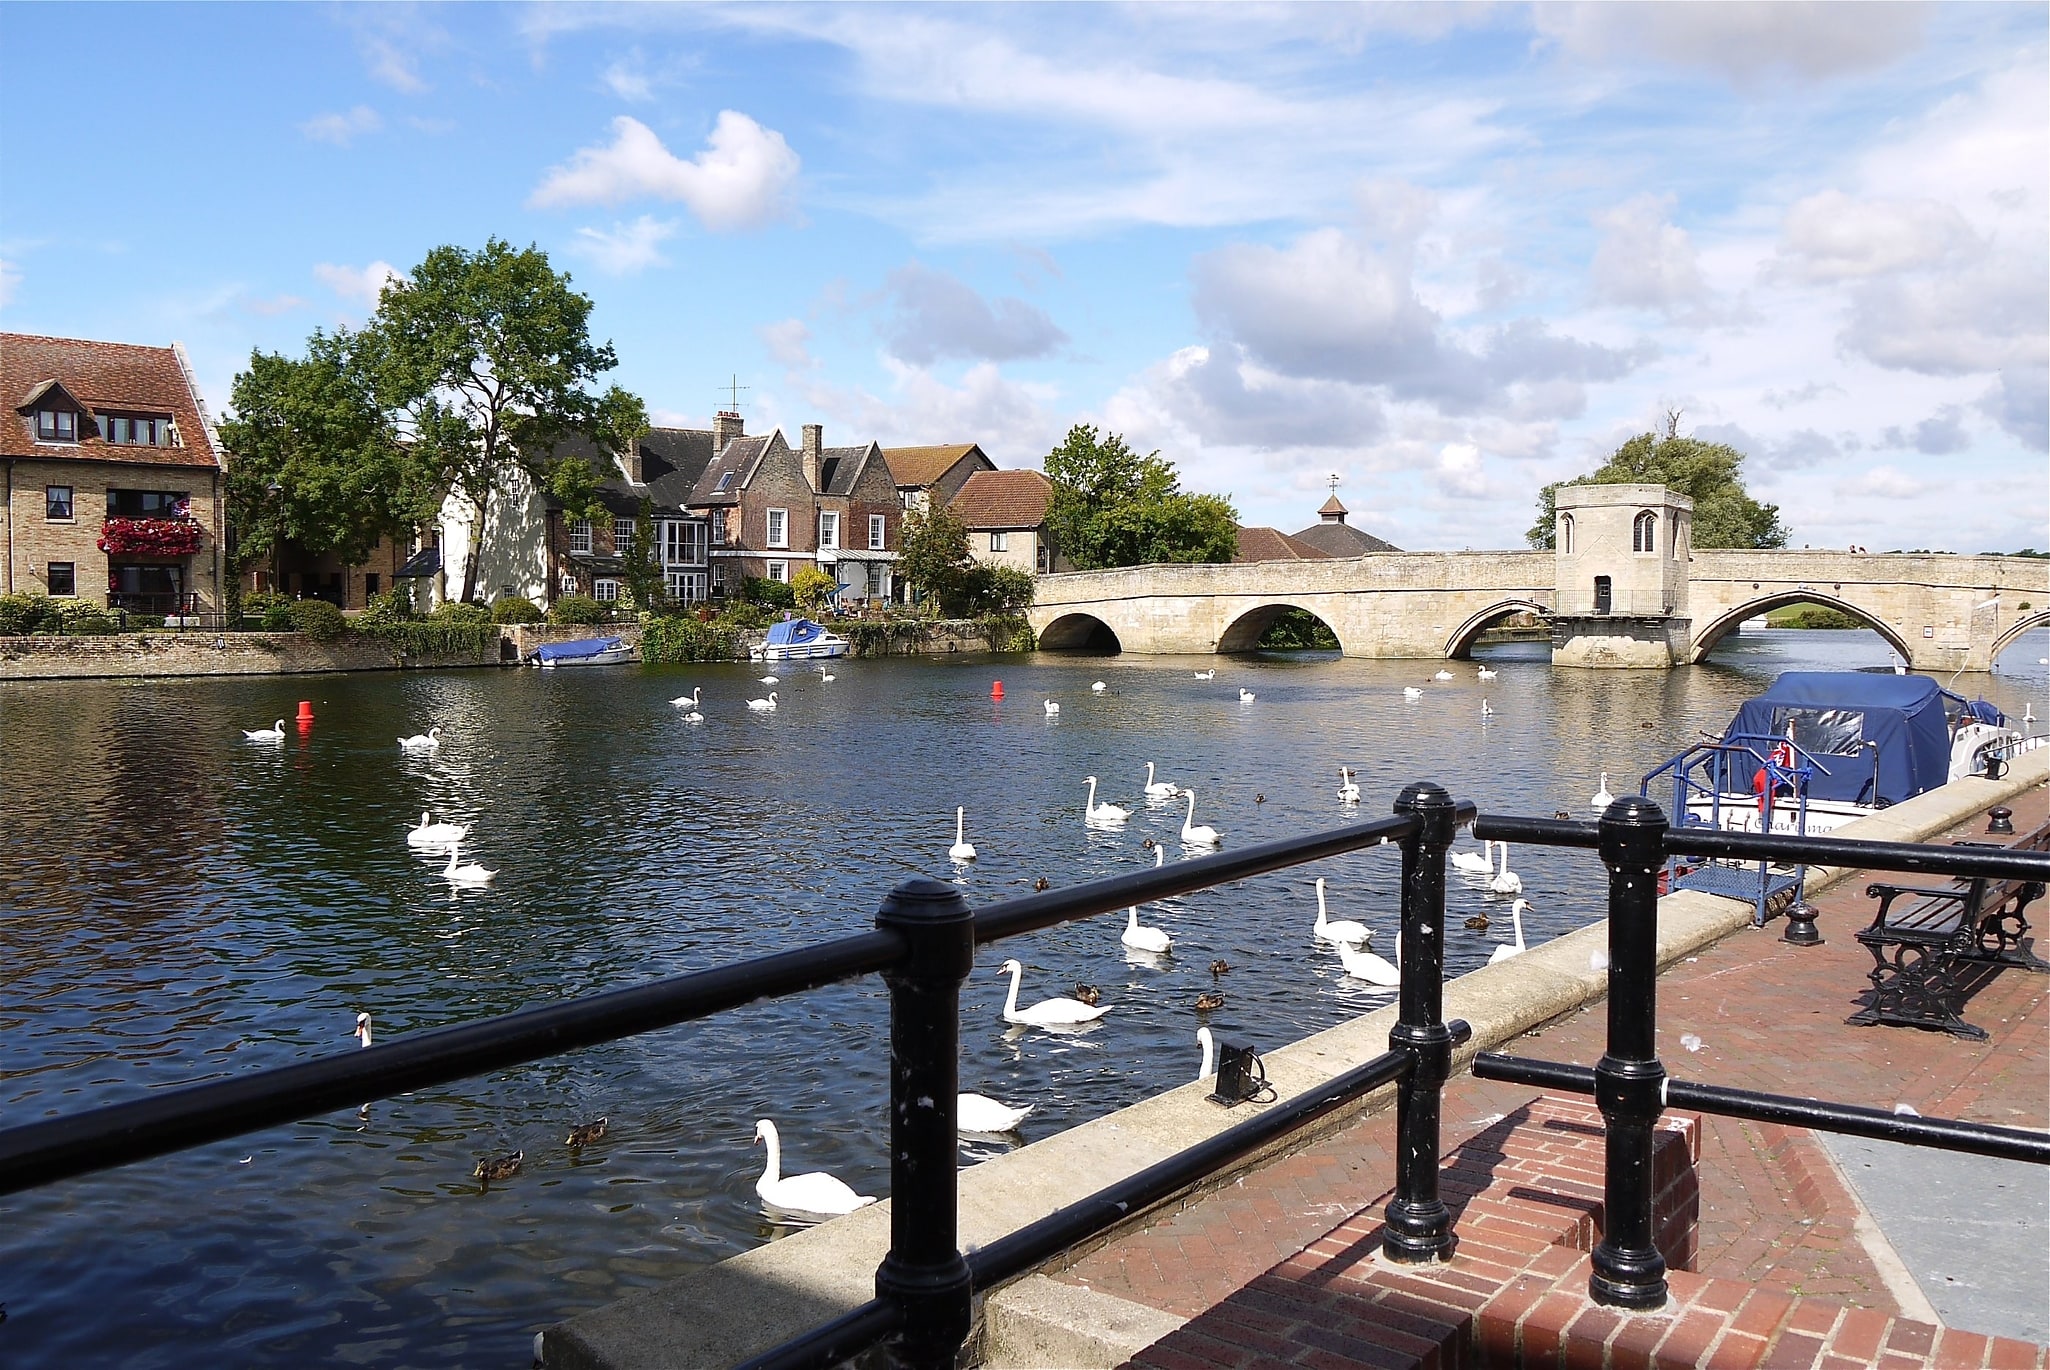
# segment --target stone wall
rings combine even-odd
[[[315,642],[298,633],[180,633],[174,631],[100,636],[41,636],[0,638],[0,681],[26,679],[261,675],[497,665],[497,654],[439,653],[424,657],[397,658],[384,643],[351,635],[328,642]]]

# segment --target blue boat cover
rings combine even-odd
[[[1896,803],[1944,784],[1948,776],[1950,744],[1946,700],[1959,707],[1965,703],[1925,676],[1846,672],[1790,672],[1782,674],[1765,692],[1742,705],[1724,735],[1727,740],[1791,737],[1812,758],[1815,769],[1809,780],[1810,797],[1883,805]],[[1725,793],[1751,790],[1757,762],[1731,757],[1726,764],[1732,773],[1718,778]],[[1762,751],[1771,745],[1754,743]]]
[[[771,625],[768,631],[767,643],[771,646],[801,646],[809,644],[825,634],[825,629],[815,622],[802,618],[780,622]]]
[[[597,655],[602,652],[618,648],[622,645],[622,639],[616,636],[608,638],[575,640],[543,645],[536,649],[535,656],[541,661],[573,660]]]

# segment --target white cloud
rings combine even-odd
[[[895,310],[882,327],[893,356],[919,366],[950,358],[999,361],[1046,356],[1069,339],[1044,311],[1014,296],[988,301],[958,278],[914,261],[889,273],[884,294]]]
[[[17,263],[0,257],[0,308],[12,303],[23,278]]]
[[[1281,449],[1355,448],[1379,439],[1387,425],[1382,405],[1369,388],[1334,381],[1288,377],[1249,361],[1240,347],[1227,343],[1212,347],[1194,346],[1181,349],[1146,371],[1120,397],[1131,420],[1153,431],[1173,431],[1180,442],[1269,452]]]
[[[1487,497],[1491,492],[1482,470],[1480,449],[1471,443],[1447,443],[1440,449],[1436,465],[1437,483],[1442,491],[1455,498],[1478,499]]]
[[[1945,455],[1966,450],[1971,446],[1971,438],[1963,424],[1963,408],[1957,405],[1945,405],[1934,415],[1919,422],[1910,430],[1891,425],[1881,433],[1880,444],[1894,448],[1910,448],[1926,455]]]
[[[617,97],[632,102],[644,102],[653,98],[653,81],[647,72],[641,51],[637,48],[626,57],[614,61],[601,74],[601,83]]]
[[[571,250],[593,262],[602,271],[611,275],[629,275],[665,262],[658,245],[675,234],[676,222],[659,220],[650,215],[642,215],[630,223],[615,223],[609,231],[587,226],[579,228]]]
[[[1850,496],[1865,495],[1899,501],[1923,499],[1940,486],[1909,475],[1890,465],[1880,465],[1850,476],[1838,482],[1836,491],[1841,495]]]
[[[1845,3],[1839,0],[1723,0],[1713,4],[1662,4],[1571,3],[1537,6],[1532,15],[1538,30],[1575,57],[1599,63],[1635,58],[1706,69],[1739,84],[1782,72],[1814,80],[1883,68],[1920,47],[1929,7],[1907,3]]]
[[[800,320],[791,318],[764,325],[757,330],[772,358],[788,369],[805,370],[816,368],[817,363],[808,350],[812,331]]]
[[[1831,394],[1840,395],[1847,393],[1839,383],[1812,382],[1787,390],[1765,392],[1761,397],[1764,403],[1777,410],[1809,403]]]
[[[1855,199],[1833,189],[1797,201],[1788,212],[1774,274],[1796,280],[1815,282],[1863,279],[1969,259],[1981,255],[1984,245],[1954,206],[1927,199]]]
[[[2038,366],[2004,370],[1975,406],[2031,451],[2040,452],[2050,445],[2050,373]]]
[[[377,112],[368,106],[358,105],[345,112],[322,114],[299,125],[301,133],[310,139],[327,142],[343,147],[349,146],[356,137],[380,130],[383,121]]]
[[[1954,272],[1888,278],[1869,283],[1858,291],[1841,337],[1844,347],[1883,366],[1937,375],[1956,375],[2050,364],[2050,331],[2046,331],[2043,301],[2050,296],[2050,266],[2039,249],[2033,252],[2002,252]]]
[[[240,302],[241,307],[248,312],[263,317],[271,317],[294,311],[305,306],[307,301],[295,295],[285,293],[272,297],[244,297]]]
[[[567,164],[551,169],[529,198],[529,206],[545,208],[584,204],[613,205],[640,197],[681,201],[706,227],[716,231],[756,227],[791,212],[789,201],[801,163],[779,132],[766,129],[744,114],[722,110],[704,150],[689,162],[675,157],[648,126],[626,115],[614,118],[612,144],[580,149]]]
[[[1699,305],[1708,294],[1690,235],[1668,221],[1675,202],[1671,195],[1643,194],[1595,216],[1595,223],[1604,231],[1591,266],[1591,286],[1596,301],[1628,307],[1656,310],[1673,316]]]
[[[387,262],[378,259],[361,268],[324,263],[316,264],[312,270],[315,277],[341,298],[374,310],[386,285],[392,281],[406,281],[404,274]]]

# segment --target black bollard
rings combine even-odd
[[[1797,891],[1794,901],[1785,911],[1786,925],[1780,940],[1791,945],[1810,947],[1825,945],[1825,939],[1821,936],[1817,927],[1817,910]]]
[[[951,1370],[971,1326],[971,1274],[957,1244],[957,1149],[959,990],[973,962],[973,915],[956,885],[917,876],[895,886],[876,915],[876,927],[901,933],[908,945],[904,960],[883,975],[891,994],[891,1246],[875,1277],[876,1294],[902,1308],[901,1329],[887,1345],[893,1364],[911,1370]]]
[[[1608,1048],[1595,1069],[1595,1096],[1606,1126],[1604,1235],[1591,1257],[1590,1295],[1597,1303],[1636,1310],[1659,1309],[1667,1300],[1666,1265],[1653,1240],[1653,1143],[1655,1126],[1662,1112],[1666,1075],[1656,1050],[1657,878],[1668,820],[1656,804],[1640,796],[1624,796],[1611,805],[1599,822],[1599,849],[1609,872]]]
[[[1454,1033],[1442,1020],[1442,996],[1446,854],[1454,835],[1454,803],[1447,792],[1433,783],[1421,782],[1408,786],[1394,803],[1394,813],[1417,815],[1418,829],[1402,841],[1402,869],[1399,1019],[1389,1036],[1390,1050],[1408,1052],[1412,1063],[1397,1086],[1396,1194],[1385,1210],[1384,1254],[1397,1263],[1422,1263],[1449,1257],[1455,1245],[1450,1212],[1439,1197],[1441,1089],[1449,1073]]]
[[[2015,831],[2012,821],[2012,810],[2004,806],[1995,806],[1988,811],[1989,824],[1986,830],[1988,835],[2013,835]]]

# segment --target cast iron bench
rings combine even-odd
[[[1874,955],[1869,1004],[1847,1021],[1862,1025],[1889,1023],[1940,1028],[1960,1037],[1984,1041],[1988,1034],[1960,1016],[1964,975],[1970,968],[2011,966],[2050,974],[2050,963],[2036,956],[2024,941],[2030,929],[2025,908],[2046,893],[2043,881],[1961,877],[1945,888],[1873,883],[1866,893],[1880,901],[1873,922],[1855,935]],[[2050,851],[2050,822],[2003,849]],[[1959,840],[1952,845],[2001,849],[2001,844]]]

